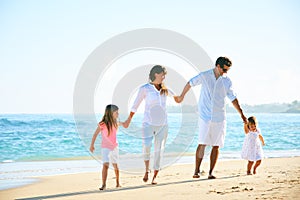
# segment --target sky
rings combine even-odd
[[[295,100],[300,100],[299,85],[300,61],[299,57],[300,47],[300,3],[296,0],[266,0],[240,1],[236,0],[220,1],[215,0],[209,1],[188,0],[144,1],[135,0],[121,1],[57,1],[34,1],[0,0],[0,113],[73,113],[73,93],[78,74],[83,64],[91,53],[100,45],[114,36],[129,31],[144,28],[154,28],[171,30],[184,35],[194,41],[204,49],[213,62],[220,56],[228,56],[234,64],[228,74],[232,80],[240,102],[244,104],[289,103]],[[95,103],[102,100],[97,94],[99,90],[95,95]],[[147,64],[140,59],[136,66]],[[126,71],[126,66],[118,69]],[[190,78],[195,75],[191,70]],[[106,104],[107,98],[101,103]],[[151,60],[148,55],[147,63]]]

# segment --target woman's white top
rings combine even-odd
[[[136,112],[140,104],[144,99],[145,101],[145,106],[143,123],[146,123],[150,125],[157,126],[167,125],[167,115],[166,106],[167,96],[163,94],[163,95],[160,94],[160,90],[157,90],[153,84],[148,83],[143,85],[139,88],[139,90],[137,96],[132,107],[131,112]],[[174,96],[174,94],[169,88],[168,91],[168,96]]]

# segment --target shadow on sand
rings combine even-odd
[[[116,192],[133,190],[145,188],[150,187],[160,187],[168,185],[174,185],[188,183],[203,181],[212,181],[214,180],[206,179],[193,179],[191,180],[178,181],[174,182],[161,183],[157,185],[153,185],[149,184],[137,186],[126,187],[122,188],[124,187],[113,189],[109,189],[101,191],[99,190],[89,190],[76,192],[66,193],[56,194],[52,195],[40,196],[24,198],[19,198],[15,200],[34,200],[47,199],[63,197],[68,197],[72,196],[74,197],[80,195],[92,194],[99,193],[107,193]],[[233,178],[239,177],[242,175],[232,175],[234,176],[223,177],[216,179],[219,180]]]

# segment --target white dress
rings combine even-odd
[[[257,132],[248,131],[250,132],[245,136],[244,143],[242,148],[242,152],[241,157],[249,161],[257,161],[262,159],[263,157],[263,151],[261,142],[259,138],[260,132],[258,129]]]

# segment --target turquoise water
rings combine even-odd
[[[100,158],[100,148],[96,147],[95,155],[91,155],[88,150],[91,139],[96,125],[88,121],[83,121],[76,124],[72,114],[55,114],[51,115],[41,114],[13,114],[5,115],[1,114],[0,119],[0,190],[16,187],[32,183],[39,180],[34,177],[62,174],[96,171],[100,171],[101,163],[96,160],[92,159],[92,156]],[[255,114],[259,122],[259,126],[265,139],[266,145],[264,149],[266,157],[283,157],[300,156],[300,114]],[[190,114],[185,114],[183,118],[180,114],[170,114],[168,119],[169,121],[169,133],[166,145],[165,155],[162,161],[162,168],[177,163],[194,163],[194,152],[197,146],[197,116]],[[143,159],[141,155],[142,148],[141,131],[141,125],[142,115],[136,114],[131,124],[129,129],[119,128],[118,138],[120,153],[120,158],[119,167],[123,173],[143,173]],[[231,113],[227,115],[227,133],[225,143],[225,147],[221,149],[219,159],[240,159],[240,154],[244,138],[243,125],[238,115]],[[204,159],[208,162],[209,156],[209,150],[208,148]],[[101,136],[96,141],[100,147],[100,142]],[[82,133],[77,133],[77,130],[83,130]],[[90,160],[83,160],[83,158],[90,158]],[[102,115],[97,115],[99,120]]]
[[[73,115],[69,114],[55,114],[51,115],[41,114],[2,114],[0,117],[0,162],[51,160],[68,158],[89,157],[88,147],[96,125],[85,123],[87,131],[86,135],[82,136],[77,133]],[[275,157],[282,157],[288,155],[300,155],[300,114],[273,114],[255,114],[259,122],[259,126],[267,144],[263,149],[269,155]],[[191,117],[182,124],[182,118],[181,114],[172,114],[169,114],[169,134],[166,146],[166,153],[182,152],[183,153],[193,153],[196,148],[197,129],[194,125],[197,119]],[[227,133],[225,142],[225,146],[222,150],[223,154],[229,157],[238,158],[240,153],[244,138],[243,127],[241,120],[237,114],[228,113],[227,116]],[[141,129],[141,115],[135,116],[129,129],[120,128],[118,138],[121,155],[140,154],[142,150]]]

